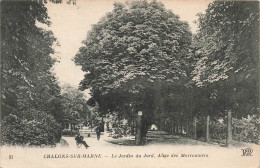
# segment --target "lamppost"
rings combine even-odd
[[[135,131],[135,116],[133,106],[131,102],[129,105],[130,106],[131,116],[131,123],[132,121],[131,128],[131,134],[134,135]]]
[[[138,111],[136,122],[136,132],[135,137],[136,145],[141,145],[141,138],[142,140],[141,130],[142,124],[141,126],[142,115],[142,111]]]

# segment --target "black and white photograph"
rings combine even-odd
[[[166,167],[189,168],[260,168],[260,159],[259,54],[259,1],[170,0],[0,0],[1,46],[0,64],[1,68],[0,145],[0,168],[137,168],[162,168]]]

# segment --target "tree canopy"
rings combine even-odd
[[[210,88],[211,92],[215,92],[217,96],[215,101],[219,108],[219,109],[223,106],[222,110],[234,109],[235,111],[240,112],[239,116],[251,114],[253,109],[255,114],[258,104],[258,84],[259,38],[259,2],[250,2],[232,1],[230,2],[215,2],[211,3],[206,11],[206,14],[199,14],[199,21],[198,19],[199,30],[194,39],[196,43],[195,54],[198,59],[193,72],[193,80],[197,86]]]
[[[31,108],[50,113],[56,117],[59,117],[58,113],[60,104],[59,99],[60,89],[55,78],[50,70],[55,61],[50,55],[50,54],[54,53],[52,46],[55,39],[52,32],[42,29],[36,26],[36,22],[40,22],[44,24],[50,25],[50,22],[48,18],[47,11],[43,3],[35,1],[25,1],[21,2],[5,1],[1,1],[1,11],[2,15],[1,22],[1,53],[3,66],[2,71],[2,111],[3,117],[11,113],[21,116],[23,111],[30,111]]]
[[[49,16],[48,18],[47,10],[42,1],[9,1],[5,0],[1,2],[1,63],[2,67],[1,80],[1,107],[2,125],[1,130],[3,138],[1,143],[14,145],[16,144],[43,145],[41,144],[53,145],[59,141],[61,129],[59,125],[61,121],[61,111],[60,88],[57,83],[56,79],[51,71],[52,67],[56,61],[50,55],[54,53],[52,46],[56,39],[54,37],[51,31],[45,30],[36,26],[37,22],[50,26]]]
[[[83,42],[85,46],[81,48],[75,58],[76,64],[81,65],[83,70],[90,73],[85,75],[85,79],[81,83],[81,89],[90,88],[96,90],[104,91],[106,93],[111,89],[115,89],[120,87],[130,81],[143,78],[149,83],[161,80],[167,80],[171,82],[177,80],[181,77],[186,75],[185,71],[180,67],[184,64],[182,57],[187,56],[187,49],[191,39],[191,34],[187,23],[179,21],[179,17],[164,8],[163,4],[155,1],[149,3],[145,1],[131,2],[125,4],[119,3],[115,3],[113,12],[110,12],[97,23],[88,34],[87,39]],[[135,91],[134,85],[132,85],[132,91]]]
[[[65,85],[63,86],[62,87],[61,99],[62,105],[62,121],[65,123],[77,124],[82,123],[90,123],[90,120],[93,119],[92,116],[93,115],[91,111],[89,106],[87,104],[87,100],[85,96],[81,91],[76,89],[69,85]]]
[[[113,11],[109,13],[96,24],[89,33],[85,41],[83,42],[85,46],[81,48],[75,58],[76,64],[82,66],[83,71],[88,72],[81,84],[82,89],[90,88],[93,93],[99,91],[105,94],[118,88],[125,89],[131,93],[138,92],[139,89],[145,85],[152,85],[156,82],[162,80],[170,82],[177,82],[181,77],[186,76],[186,74],[182,67],[185,63],[182,58],[188,56],[188,48],[191,38],[191,34],[187,23],[179,21],[179,17],[171,12],[165,9],[163,4],[153,1],[149,3],[145,1],[137,2],[129,2],[125,4],[119,3],[115,3]]]
[[[117,111],[121,114],[125,112],[129,116],[135,116],[138,110],[143,110],[143,119],[147,125],[151,124],[155,113],[161,111],[162,102],[160,99],[161,91],[169,85],[174,86],[179,86],[184,83],[187,76],[185,69],[187,65],[186,59],[190,57],[190,53],[189,46],[191,42],[191,33],[187,22],[180,21],[178,16],[171,11],[166,9],[162,3],[154,1],[150,2],[144,1],[133,1],[124,3],[115,3],[113,11],[108,13],[96,24],[92,28],[83,42],[84,46],[81,47],[75,58],[75,63],[82,66],[82,71],[88,72],[80,84],[81,89],[90,89],[92,94],[92,100],[98,102],[102,113]]]
[[[197,52],[201,57],[194,72],[195,75],[194,80],[196,80],[198,86],[203,85],[232,77],[234,74],[240,77],[240,80],[249,79],[251,78],[256,79],[257,75],[257,69],[259,49],[258,44],[259,40],[258,31],[259,21],[258,2],[245,2],[233,1],[231,2],[215,2],[210,4],[204,15],[202,14],[199,15],[199,31],[196,37],[198,48]]]

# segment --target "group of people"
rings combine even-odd
[[[84,137],[79,134],[81,133],[77,132],[77,134],[75,138],[77,146],[84,145],[86,149],[89,147],[90,147],[86,142],[85,140],[84,142]],[[96,128],[97,140],[99,140],[100,139],[101,131],[99,127]]]

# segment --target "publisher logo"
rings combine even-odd
[[[253,150],[250,148],[244,148],[246,149],[241,149],[242,151],[242,155],[240,156],[252,156]]]

